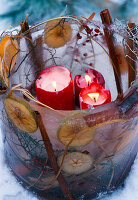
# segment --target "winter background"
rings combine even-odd
[[[10,25],[14,26],[18,26],[20,22],[24,19],[26,14],[29,13],[29,24],[31,25],[41,21],[62,15],[66,13],[81,16],[89,17],[94,10],[97,14],[98,19],[98,14],[102,9],[107,8],[109,9],[111,14],[113,18],[116,18],[121,20],[137,22],[138,18],[137,14],[138,12],[138,0],[0,0],[0,31],[4,30],[8,26]],[[0,200],[36,200],[40,199],[31,193],[22,188],[22,187],[16,180],[12,174],[4,161],[3,145],[1,131],[0,132]],[[98,199],[107,200],[138,200],[138,156],[137,156],[129,174],[126,180],[125,179],[124,187],[119,188],[111,194],[100,194]]]

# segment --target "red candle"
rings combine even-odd
[[[82,89],[79,95],[80,107],[82,109],[88,109],[94,107],[95,107],[111,102],[111,95],[110,90],[108,90],[104,89],[104,87],[97,83],[95,83],[93,82],[89,87]]]
[[[75,100],[77,105],[79,105],[79,95],[80,91],[84,88],[86,88],[90,85],[91,85],[92,82],[98,83],[104,87],[105,83],[105,81],[101,73],[93,69],[89,69],[87,70],[85,75],[76,75],[74,80],[75,88]]]
[[[41,102],[57,110],[73,110],[74,108],[74,99],[73,82],[71,74],[69,70],[63,66],[57,65],[55,66],[49,67],[45,69],[40,73],[38,78],[35,83],[37,99]]]

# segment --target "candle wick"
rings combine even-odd
[[[56,92],[56,87],[55,90]]]
[[[93,98],[95,103],[96,103],[96,98],[95,97]]]
[[[89,87],[89,83],[88,81],[88,85]]]

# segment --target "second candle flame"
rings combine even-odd
[[[90,82],[91,84],[91,79],[89,75],[85,75],[85,79],[89,87]]]
[[[56,81],[53,81],[52,84],[55,91],[56,91]]]

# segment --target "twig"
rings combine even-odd
[[[36,45],[34,45],[32,41],[32,37],[30,31],[27,19],[27,16],[24,21],[20,23],[21,28],[21,32],[28,36],[27,38],[29,38],[31,42],[30,44],[30,42],[28,43],[27,44],[29,51],[29,52],[31,56],[31,58],[30,58],[33,64],[34,70],[36,70],[40,69],[41,72],[41,67],[42,69],[40,62],[41,64],[40,60],[39,60],[37,55],[35,51]],[[28,86],[28,88],[32,93],[33,88]],[[34,80],[36,80],[36,76],[35,75]]]
[[[132,38],[127,38],[127,48],[126,46],[127,52],[127,56],[128,54],[127,59],[126,57],[129,67],[128,75],[129,79],[128,85],[129,87],[131,86],[131,82],[133,82],[136,78],[136,62],[135,64],[136,57],[133,52],[134,45],[133,42],[133,34],[131,34]],[[128,33],[130,33],[130,29],[133,29],[135,25],[135,23],[128,23]],[[132,32],[132,33],[135,32],[135,28]]]
[[[25,20],[20,23],[21,29],[19,33],[20,36],[21,31],[23,33],[27,31],[29,31],[29,25],[27,19],[29,15],[27,14],[25,18]]]
[[[45,147],[49,158],[51,162],[51,164],[55,173],[56,176],[59,170],[59,166],[58,168],[57,162],[55,157],[54,152],[51,145],[50,140],[43,123],[42,118],[39,112],[37,111],[35,112],[36,114],[38,124],[41,134],[42,138],[44,142]],[[66,183],[62,174],[60,173],[58,177],[57,178],[57,179],[62,190],[67,200],[73,200],[73,198]]]
[[[105,26],[104,28],[104,32],[107,44],[109,50],[109,54],[112,61],[113,68],[116,82],[118,94],[118,97],[116,98],[121,98],[123,96],[121,82],[121,78],[120,73],[118,60],[115,52],[115,48],[114,46],[112,34],[108,27],[109,26],[112,24],[112,19],[108,10],[109,9],[106,9],[100,12],[100,13],[102,21],[102,22]]]

